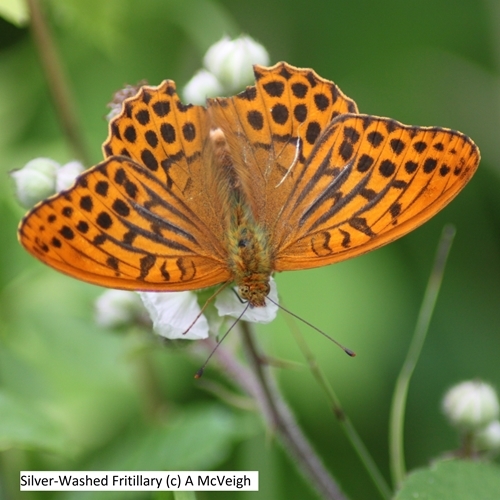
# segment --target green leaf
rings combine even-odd
[[[413,500],[417,499],[424,500],[494,500],[499,498],[500,486],[500,468],[496,465],[485,462],[477,462],[462,460],[440,461],[426,469],[417,470],[408,476],[401,489],[396,495],[395,500]]]
[[[261,431],[254,415],[231,411],[218,404],[200,404],[180,410],[166,422],[145,426],[139,422],[110,447],[99,450],[94,459],[84,464],[79,464],[80,470],[118,470],[135,471],[158,470],[212,470],[230,456],[235,443]],[[124,492],[68,492],[61,496],[61,500],[102,500],[124,499]],[[127,498],[137,498],[130,491]],[[188,492],[184,492],[189,499]]]
[[[196,500],[196,496],[195,492],[191,491],[175,491],[174,494],[174,500]]]
[[[59,425],[33,404],[18,399],[9,394],[4,391],[0,391],[0,451],[14,447],[27,449],[40,448],[50,452],[62,453],[65,449],[65,443],[64,434]]]
[[[166,423],[141,429],[137,426],[128,436],[124,436],[113,448],[106,452],[100,452],[99,456],[89,465],[89,469],[118,470],[210,470],[229,456],[234,443],[255,433],[256,427],[253,415],[239,415],[219,405],[197,405],[192,408],[187,408]]]
[[[116,53],[125,42],[126,37],[122,29],[122,25],[129,11],[129,3],[122,0],[108,0],[104,2],[100,0],[87,0],[83,2],[79,0],[50,0],[50,6],[58,23],[77,34],[81,39],[92,43],[95,47],[108,53]]]
[[[201,52],[205,52],[209,46],[217,41],[225,35],[234,36],[238,36],[241,32],[237,23],[230,13],[226,10],[217,2],[209,0],[170,0],[168,3],[173,22],[177,23],[187,33],[191,40],[198,48]]]
[[[9,22],[17,26],[22,26],[26,25],[29,19],[29,16],[27,4],[25,0],[0,0],[0,16]]]

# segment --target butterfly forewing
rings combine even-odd
[[[174,194],[145,168],[125,157],[112,157],[81,176],[73,188],[39,204],[24,220],[20,228],[21,241],[28,250],[41,260],[65,273],[95,284],[117,288],[143,290],[184,290],[201,288],[227,281],[230,277],[225,265],[225,257],[207,234],[207,229],[194,210]]]
[[[316,267],[346,259],[378,247],[403,235],[422,224],[447,204],[461,190],[478,166],[480,153],[474,143],[461,133],[441,128],[409,127],[390,119],[346,114],[336,119],[320,137],[310,157],[298,174],[294,187],[281,215],[283,221],[290,229],[286,239],[276,242],[277,252],[276,269],[280,270]]]

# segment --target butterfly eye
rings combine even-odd
[[[242,299],[247,300],[249,299],[250,293],[250,287],[247,285],[240,285],[238,289],[239,294]]]
[[[265,306],[265,297],[269,294],[270,290],[270,286],[269,282],[264,282],[260,281],[253,284],[249,285],[244,284],[239,286],[238,291],[241,298],[246,301],[250,302],[252,307],[260,307]]]

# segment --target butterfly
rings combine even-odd
[[[315,268],[358,256],[393,241],[424,223],[450,202],[467,183],[479,165],[480,153],[473,141],[462,133],[444,128],[406,126],[394,120],[359,113],[356,104],[332,82],[322,78],[310,69],[300,69],[283,62],[270,67],[254,66],[256,84],[233,97],[207,99],[206,106],[183,104],[176,93],[175,82],[167,80],[157,87],[142,86],[136,95],[124,101],[121,113],[110,122],[108,138],[103,145],[104,161],[80,175],[73,187],[37,204],[23,219],[18,232],[21,244],[40,261],[70,276],[105,287],[147,291],[185,291],[234,282],[242,299],[257,307],[265,305],[271,275],[275,272]]]

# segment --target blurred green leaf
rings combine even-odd
[[[90,465],[91,469],[112,470],[209,470],[227,458],[233,444],[244,437],[254,434],[260,428],[252,417],[233,412],[220,405],[207,404],[184,408],[170,421],[157,425],[148,426],[141,429],[139,424],[105,453],[101,453]]]
[[[183,30],[202,53],[213,43],[226,34],[233,36],[240,34],[239,27],[228,11],[218,3],[210,0],[171,0],[153,1],[146,4],[138,0],[88,0],[50,0],[56,22],[65,26],[66,29],[74,30],[78,35],[95,45],[98,49],[103,50],[109,54],[116,54],[125,49],[131,41],[123,27],[138,18],[150,23],[153,29],[158,21],[162,19],[165,26],[173,24],[178,26]]]
[[[121,27],[125,18],[130,10],[130,1],[124,0],[84,0],[49,0],[53,12],[55,21],[59,24],[72,31],[104,52],[114,53],[125,43],[127,38]]]
[[[0,16],[13,24],[19,26],[23,26],[27,24],[29,17],[28,9],[27,5],[26,0],[0,0]]]
[[[220,39],[223,35],[236,36],[240,35],[240,29],[232,16],[217,2],[209,0],[167,0],[173,21],[183,28],[190,38],[203,55],[209,46]]]
[[[41,410],[33,403],[21,400],[4,391],[0,391],[0,450],[5,450],[11,448],[36,449],[38,448],[55,453],[65,453],[66,443],[65,435],[61,428],[60,424]]]
[[[396,496],[394,500],[413,500],[417,499],[434,500],[494,500],[500,497],[500,467],[486,462],[476,462],[461,460],[439,461],[429,468],[418,470],[409,475],[403,486]]]
[[[12,143],[16,142],[24,135],[28,135],[31,140],[30,127],[37,116],[42,104],[48,100],[48,96],[46,92],[46,85],[40,72],[37,57],[29,43],[22,42],[3,53],[0,62],[0,121],[5,125],[0,136],[0,149]],[[6,171],[16,167],[24,166],[20,165],[7,165],[1,170]]]
[[[177,500],[196,500],[196,496],[195,492],[189,491],[181,491],[177,492],[178,491],[174,492],[174,499]]]
[[[223,461],[228,458],[234,445],[242,439],[259,432],[260,428],[254,416],[233,412],[218,404],[207,404],[184,408],[170,421],[155,425],[143,426],[139,423],[123,434],[119,440],[99,453],[97,457],[82,467],[86,470],[125,470],[129,471],[152,470],[213,470]],[[123,498],[123,492],[88,493],[72,492],[62,496],[66,500],[88,498],[95,500],[103,498]]]

